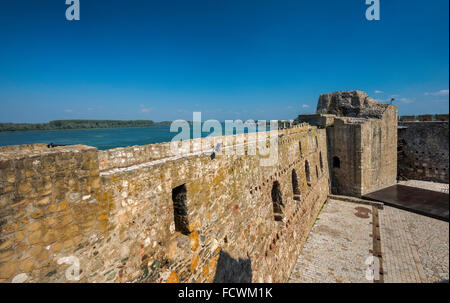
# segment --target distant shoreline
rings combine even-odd
[[[36,131],[61,130],[107,129],[118,128],[137,128],[155,126],[168,126],[173,122],[169,121],[155,122],[151,120],[54,120],[47,123],[0,123],[0,132]]]
[[[167,121],[155,122],[151,120],[54,120],[47,123],[4,123],[0,122],[0,132],[11,132],[34,131],[72,130],[83,130],[127,128],[139,128],[157,126],[170,126],[173,121]],[[189,125],[193,125],[194,122],[190,121],[186,121]],[[249,125],[260,125],[256,122]],[[249,123],[244,122],[243,125],[248,126]],[[220,121],[221,125],[226,122]]]
[[[125,127],[127,126],[115,127],[108,127],[88,128],[68,128],[48,129],[37,129],[21,130],[23,129],[17,130],[0,130],[0,133],[8,133],[25,132],[29,132],[50,131],[63,131],[90,130],[98,130],[119,129],[134,129],[150,127],[165,126],[170,126],[168,125],[151,125],[147,126],[133,126]]]

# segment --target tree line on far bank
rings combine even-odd
[[[117,128],[159,126],[171,125],[171,121],[155,122],[151,120],[54,120],[47,123],[0,123],[0,132],[5,131],[21,131],[44,130],[78,129],[112,128]]]

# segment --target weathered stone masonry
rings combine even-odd
[[[74,260],[79,261],[82,282],[286,282],[316,217],[329,192],[359,197],[367,193],[395,184],[397,173],[397,107],[378,103],[359,90],[321,95],[316,115],[299,115],[299,121],[308,122],[274,132],[265,132],[278,141],[276,145],[268,139],[255,138],[254,133],[189,140],[183,155],[173,155],[169,143],[129,147],[102,151],[86,146],[72,146],[49,148],[44,144],[0,147],[0,282],[20,281],[67,282],[67,269],[74,269]],[[260,165],[267,157],[253,152],[256,142],[276,147],[277,162],[270,166]]]
[[[310,115],[299,115],[299,120],[327,130],[328,150],[331,180],[331,189],[333,193],[359,197],[382,188],[395,184],[397,175],[397,107],[390,105],[378,103],[363,92],[357,91],[351,91],[320,95],[316,114]]]
[[[422,180],[449,183],[449,133],[448,114],[447,121],[419,121],[407,121],[399,122],[398,138],[399,152],[398,166],[399,170],[399,178]],[[414,120],[412,118],[406,120]]]
[[[79,282],[220,282],[233,281],[278,282],[286,281],[314,221],[328,194],[329,181],[326,130],[303,124],[296,127],[280,131],[278,141],[278,163],[274,166],[261,166],[259,155],[218,154],[212,158],[209,152],[200,152],[199,146],[215,146],[212,138],[192,140],[190,154],[181,157],[171,155],[168,143],[122,148],[104,151],[85,146],[73,146],[49,148],[45,145],[11,146],[0,149],[0,282],[9,282],[20,274],[26,274],[27,281],[52,282],[66,282],[66,270],[72,265],[61,262],[61,258],[72,256],[79,258],[81,273]],[[222,137],[224,150],[249,139],[248,134]]]

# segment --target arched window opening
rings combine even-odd
[[[310,172],[309,163],[306,159],[305,164],[305,169],[306,179],[308,183],[311,182]]]
[[[172,197],[174,213],[175,230],[181,232],[182,234],[189,235],[189,228],[187,204],[187,192],[185,184],[184,184],[172,189]]]
[[[274,181],[271,193],[273,203],[274,217],[275,221],[282,221],[283,217],[282,206],[283,208],[282,196],[280,188],[280,185],[278,181]]]
[[[335,156],[333,158],[333,167],[336,168],[340,168],[340,161],[339,157]]]

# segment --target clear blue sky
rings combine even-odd
[[[55,119],[151,119],[156,121],[192,118],[192,111],[201,111],[204,119],[293,119],[300,113],[314,112],[319,94],[340,90],[363,90],[376,99],[384,101],[396,96],[400,114],[448,113],[449,51],[449,0],[381,0],[381,21],[365,20],[365,0],[252,1],[238,0],[163,0],[81,0],[81,20],[69,22],[65,18],[65,0],[0,0],[0,122],[44,122]]]

